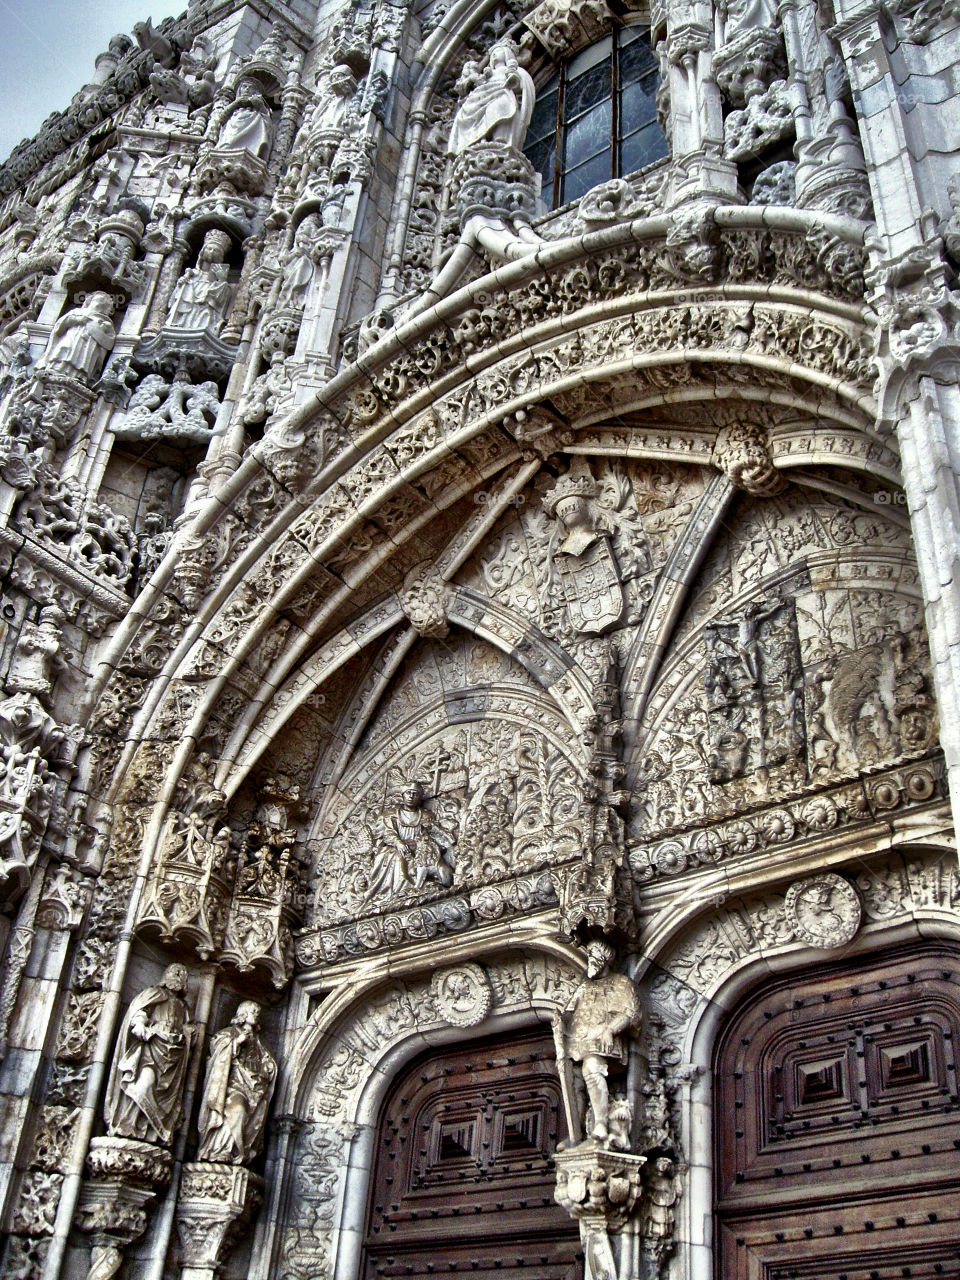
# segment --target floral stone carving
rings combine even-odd
[[[195,1280],[213,1280],[222,1273],[221,1268],[234,1244],[243,1234],[262,1200],[263,1180],[246,1169],[231,1164],[211,1163],[186,1163],[184,1169],[176,1215],[176,1226],[183,1257],[183,1276]]]

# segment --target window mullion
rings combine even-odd
[[[620,29],[616,27],[612,31],[611,48],[611,145],[610,149],[611,159],[611,178],[616,178],[619,173],[619,139],[621,135],[621,108],[619,88],[619,41]]]
[[[567,80],[567,70],[564,64],[560,71],[557,100],[557,116],[555,142],[553,208],[559,207],[562,197],[564,172],[565,168],[565,104]]]

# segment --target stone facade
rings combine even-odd
[[[960,88],[960,4],[848,0],[489,0],[192,0],[184,16],[116,37],[70,105],[0,166],[0,744],[0,946],[0,1274],[15,1279],[358,1280],[380,1105],[396,1073],[423,1050],[552,1022],[569,1144],[556,1153],[557,1200],[580,1226],[586,1280],[709,1280],[714,1271],[712,1070],[723,1014],[766,973],[877,954],[914,937],[960,942],[953,797],[960,797]],[[551,210],[523,145],[538,95],[557,67],[635,23],[648,39],[668,157]]]

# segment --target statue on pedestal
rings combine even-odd
[[[207,231],[195,266],[185,271],[178,281],[171,296],[167,324],[174,327],[193,330],[219,329],[225,317],[231,294],[228,278],[229,270],[225,258],[231,243],[229,235],[219,230]]]
[[[187,970],[182,964],[173,964],[166,969],[158,985],[149,987],[133,1000],[122,1025],[107,1090],[105,1116],[109,1135],[170,1146],[181,1115],[182,1096],[189,1055],[189,1010],[183,998],[187,990]]]
[[[535,92],[532,76],[519,64],[515,47],[510,40],[501,40],[491,49],[487,67],[482,72],[476,62],[467,61],[457,87],[465,95],[455,115],[448,140],[448,153],[458,155],[471,146],[483,141],[505,143],[519,151],[522,147],[534,106]]]
[[[240,1005],[230,1025],[215,1036],[211,1044],[198,1121],[200,1135],[199,1160],[241,1164],[253,1158],[260,1149],[265,1119],[277,1076],[276,1061],[257,1036],[261,1006],[251,1001],[244,1001]]]
[[[574,1086],[581,1097],[581,1137],[606,1145],[610,1142],[610,1110],[609,1073],[625,1067],[627,1063],[626,1033],[638,1034],[641,1023],[641,1011],[635,985],[626,975],[608,972],[615,953],[613,947],[600,937],[587,943],[587,974],[563,1012],[555,1016],[554,1029],[558,1047],[558,1060],[579,1064],[579,1079],[574,1078]],[[589,1136],[582,1100],[585,1091],[592,1115]],[[618,1133],[618,1146],[623,1138]]]

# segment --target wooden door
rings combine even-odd
[[[539,1030],[432,1053],[415,1061],[394,1084],[380,1115],[362,1272],[364,1279],[462,1274],[485,1280],[574,1280],[582,1275],[578,1228],[554,1200],[555,1174],[550,1156],[566,1133],[551,1034]]]
[[[717,1276],[719,1280],[918,1280],[960,1276],[960,1107],[956,1057],[960,1034],[960,956],[942,947],[913,947],[864,963],[836,966],[770,985],[742,1005],[723,1035],[716,1057]]]

